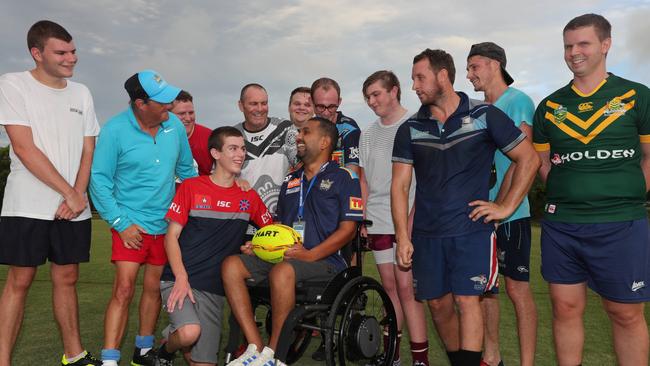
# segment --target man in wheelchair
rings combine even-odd
[[[277,221],[292,227],[303,236],[303,244],[298,243],[285,252],[285,260],[276,264],[265,262],[254,256],[248,243],[241,247],[242,254],[225,258],[222,268],[222,277],[228,302],[232,312],[249,344],[245,352],[229,364],[234,366],[279,365],[284,363],[275,360],[274,351],[277,347],[282,326],[295,305],[296,283],[303,281],[328,281],[347,266],[339,250],[355,236],[357,222],[362,220],[363,209],[359,181],[355,173],[328,160],[338,140],[338,132],[335,125],[323,118],[313,117],[301,128],[297,136],[297,156],[303,161],[303,167],[287,176],[281,189],[277,209]],[[268,280],[270,290],[272,314],[272,329],[269,344],[265,347],[255,319],[246,281],[260,283]]]

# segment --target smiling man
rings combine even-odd
[[[0,263],[10,265],[0,303],[0,366],[10,366],[12,350],[18,336],[23,318],[26,296],[39,266],[47,260],[51,262],[52,297],[54,317],[58,325],[64,350],[61,365],[100,365],[98,361],[83,349],[80,341],[76,285],[80,262],[88,262],[90,254],[91,232],[91,215],[86,193],[96,136],[99,131],[91,94],[84,85],[67,80],[72,76],[77,61],[76,48],[71,35],[59,24],[45,20],[33,24],[27,35],[27,46],[36,66],[30,71],[0,75],[0,125],[4,125],[10,140],[11,171],[7,179],[0,223]],[[15,360],[15,364],[25,364],[24,360]]]
[[[307,120],[314,116],[314,111],[313,104],[311,100],[311,88],[302,86],[295,89],[291,92],[288,109],[290,118],[296,128],[301,128]]]
[[[163,240],[168,225],[164,218],[174,194],[174,176],[184,179],[196,176],[192,163],[192,157],[184,127],[174,114],[169,113],[173,101],[181,90],[169,84],[154,70],[144,70],[132,76],[123,84],[130,98],[129,108],[107,121],[99,136],[92,166],[90,190],[94,205],[101,216],[110,225],[112,237],[112,260],[116,271],[112,295],[106,310],[104,340],[102,359],[104,365],[116,366],[121,357],[119,349],[126,327],[129,307],[134,294],[137,276],[141,266],[145,267],[139,310],[139,329],[136,338],[132,365],[153,365],[155,361],[152,349],[154,342],[154,332],[160,309],[160,276],[167,261]]]
[[[650,90],[644,85],[627,80],[607,72],[606,58],[612,44],[610,23],[601,15],[585,14],[572,19],[563,29],[564,59],[573,76],[572,81],[546,98],[539,104],[534,117],[534,144],[542,160],[540,177],[546,184],[546,204],[541,238],[542,276],[548,281],[553,309],[553,331],[558,365],[576,365],[581,363],[584,340],[583,316],[586,304],[587,285],[599,295],[612,325],[614,347],[619,365],[648,365],[648,329],[644,314],[644,304],[650,297],[650,248],[647,212],[644,204],[650,181]]]
[[[240,173],[246,154],[244,139],[240,131],[232,127],[221,127],[214,130],[209,137],[209,153],[217,165],[211,175],[187,179],[180,186],[166,215],[169,225],[165,239],[165,248],[169,262],[162,275],[161,289],[162,299],[169,316],[169,325],[165,331],[167,341],[158,353],[158,366],[173,365],[173,354],[178,350],[189,349],[185,356],[191,366],[217,365],[224,303],[224,291],[221,276],[221,262],[228,256],[238,253],[244,238],[249,220],[259,228],[272,222],[272,217],[254,190],[243,191],[235,183],[236,176]]]
[[[193,97],[189,92],[182,90],[175,99],[171,112],[175,114],[181,121],[185,128],[193,158],[197,165],[199,175],[209,175],[212,170],[214,161],[209,152],[208,145],[208,139],[212,131],[211,129],[200,124],[196,123],[196,115],[194,106]]]

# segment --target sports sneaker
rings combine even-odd
[[[367,362],[366,366],[373,366],[384,365],[386,358],[384,354],[381,354],[381,355],[373,359],[368,363]],[[401,361],[402,360],[398,359],[393,361],[392,366],[401,366]],[[415,362],[414,365],[416,365]]]
[[[412,365],[415,366],[430,366],[421,361],[414,361]]]
[[[156,350],[152,348],[142,355],[141,349],[135,346],[131,363],[132,366],[155,366],[156,358]]]
[[[322,340],[318,348],[313,352],[311,356],[313,360],[318,361],[325,361],[325,349],[324,340]]]
[[[230,362],[227,366],[248,366],[261,355],[257,350],[257,346],[254,344],[249,344],[245,351],[237,358]]]
[[[257,358],[251,362],[248,366],[287,366],[284,363],[274,358],[274,351],[268,347],[264,347],[264,349],[259,354]]]
[[[62,357],[61,364],[63,366],[73,365],[71,366],[101,366],[102,362],[99,360],[95,358],[89,353],[86,350],[86,353],[83,358],[71,363],[67,361],[67,360],[64,354]]]

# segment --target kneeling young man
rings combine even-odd
[[[272,222],[271,215],[254,189],[244,192],[235,182],[236,176],[240,173],[246,153],[242,132],[232,127],[220,127],[211,132],[208,142],[209,153],[216,162],[216,169],[208,176],[202,176],[185,180],[181,185],[173,200],[166,216],[169,224],[165,240],[165,248],[169,263],[164,269],[160,285],[163,302],[169,315],[170,324],[165,331],[168,341],[159,351],[157,365],[172,365],[173,355],[179,349],[183,350],[189,365],[217,365],[221,327],[221,318],[224,301],[224,290],[220,274],[222,260],[227,256],[237,253],[244,238],[249,221],[260,227]]]
[[[359,182],[355,174],[346,168],[341,168],[329,159],[338,139],[337,126],[322,118],[316,117],[307,121],[297,135],[297,154],[304,164],[302,168],[290,174],[285,180],[281,189],[277,210],[278,222],[292,226],[303,236],[303,244],[297,243],[285,253],[284,261],[274,265],[263,261],[252,255],[249,243],[242,247],[243,254],[227,258],[223,263],[222,274],[226,295],[234,316],[240,325],[249,345],[245,353],[228,365],[281,365],[279,361],[274,361],[274,352],[279,340],[279,334],[288,315],[295,305],[295,286],[287,285],[306,280],[329,280],[346,267],[346,263],[340,253],[340,249],[354,237],[357,222],[362,219],[362,207]],[[268,347],[265,347],[255,321],[246,280],[263,281],[268,278],[270,286],[273,324]]]

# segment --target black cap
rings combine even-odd
[[[503,48],[492,42],[483,42],[476,44],[472,45],[469,54],[467,58],[478,55],[479,56],[483,56],[495,60],[499,62],[503,77],[507,85],[511,85],[514,81],[510,74],[505,69],[507,61],[505,52]]]

